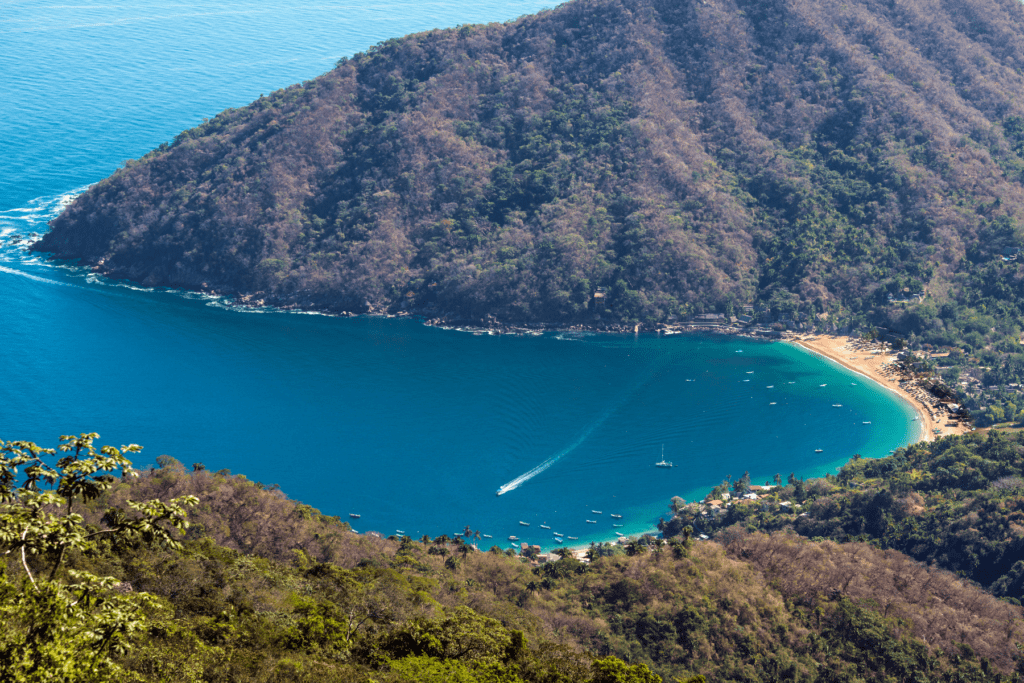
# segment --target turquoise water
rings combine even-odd
[[[589,335],[492,336],[424,327],[413,321],[230,310],[220,299],[109,283],[75,267],[45,262],[8,241],[11,235],[39,232],[74,193],[204,117],[328,69],[335,60],[394,34],[473,21],[504,20],[541,7],[541,3],[419,3],[303,5],[271,2],[259,6],[189,3],[43,7],[21,2],[8,5],[0,25],[0,75],[7,94],[0,106],[7,133],[0,140],[0,384],[0,438],[25,438],[51,445],[59,433],[99,431],[105,443],[141,442],[145,464],[164,452],[186,463],[241,472],[331,514],[361,513],[356,529],[436,535],[472,526],[502,542],[511,534],[550,547],[553,537],[540,524],[587,542],[611,537],[611,513],[623,514],[623,532],[650,529],[675,494],[692,500],[723,479],[749,471],[755,483],[792,472],[805,477],[831,470],[855,453],[877,457],[917,436],[910,407],[853,374],[790,346],[715,336]],[[663,450],[673,469],[654,468]]]

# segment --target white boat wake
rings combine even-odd
[[[577,448],[599,427],[607,421],[614,411],[638,389],[647,383],[653,376],[657,369],[656,365],[652,365],[645,374],[642,379],[629,389],[621,399],[602,413],[599,417],[583,430],[571,444],[551,457],[525,473],[517,477],[498,488],[496,495],[500,496],[516,489],[523,484],[546,470]]]
[[[521,485],[549,468],[562,458],[576,449],[586,440],[595,429],[606,421],[614,409],[609,409],[590,425],[567,447],[532,469],[501,486],[497,491],[498,497],[515,489]]]

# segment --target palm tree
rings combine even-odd
[[[473,551],[473,547],[469,544],[464,543],[459,545],[458,550],[460,554],[461,554],[463,558],[467,557],[469,553]]]
[[[422,536],[420,540],[422,544],[427,545],[431,543],[431,539],[428,534],[427,536],[426,534]]]
[[[562,547],[554,549],[553,553],[563,559],[573,556],[573,551],[569,548]]]
[[[459,563],[458,559],[454,554],[445,560],[445,567],[454,573],[458,569]]]
[[[433,542],[435,545],[442,546],[447,545],[449,538],[445,535],[442,534],[434,539]]]

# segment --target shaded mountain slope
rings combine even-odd
[[[152,284],[246,294],[270,303],[352,311],[410,308],[519,321],[651,321],[758,301],[807,315],[865,310],[885,302],[886,292],[925,289],[939,297],[965,284],[973,266],[1018,243],[1024,198],[1024,10],[1013,0],[898,0],[767,0],[579,0],[515,22],[428,32],[381,43],[320,77],[215,117],[97,184],[69,206],[35,248],[95,265],[104,273]],[[1007,298],[1024,289],[1018,278],[1007,283]],[[592,299],[597,287],[608,288],[606,299]]]

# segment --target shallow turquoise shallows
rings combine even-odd
[[[6,6],[0,26],[0,81],[5,86],[0,116],[7,127],[0,148],[0,439],[29,438],[51,446],[60,433],[99,431],[104,443],[142,443],[144,465],[165,452],[186,464],[243,473],[333,515],[361,514],[356,530],[433,535],[458,533],[467,525],[506,545],[509,535],[550,548],[556,531],[584,542],[651,528],[675,494],[692,500],[725,477],[749,471],[756,484],[791,472],[804,477],[832,470],[855,453],[879,457],[919,435],[909,406],[858,376],[790,346],[715,336],[591,335],[492,336],[425,327],[413,321],[232,310],[216,298],[109,283],[75,267],[47,262],[10,243],[10,235],[40,231],[74,193],[204,117],[329,69],[334,60],[392,35],[473,21],[504,20],[541,8],[544,3],[319,3],[221,3],[97,3],[53,8],[23,2]],[[655,467],[663,455],[673,468]]]

